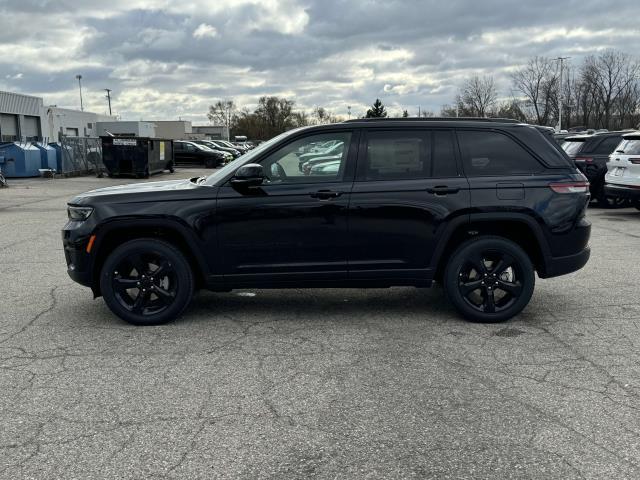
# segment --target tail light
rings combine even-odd
[[[563,194],[572,193],[587,193],[589,190],[589,182],[581,181],[576,182],[570,182],[554,183],[550,183],[549,186],[555,193]]]
[[[630,158],[629,161],[633,164],[639,165],[640,163],[640,158]]]
[[[586,163],[591,163],[593,162],[593,158],[591,157],[577,157],[576,156],[575,161],[585,162]]]

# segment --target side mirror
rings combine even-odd
[[[235,172],[234,177],[230,181],[232,185],[237,186],[249,187],[250,186],[258,186],[262,184],[265,178],[263,167],[259,164],[247,164],[242,166]]]

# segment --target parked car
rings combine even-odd
[[[221,148],[216,144],[210,141],[206,140],[194,140],[193,142],[198,144],[203,145],[213,150],[224,154],[225,159],[224,163],[231,161],[239,156],[239,152],[235,151],[233,153],[229,151],[225,148]]]
[[[215,140],[216,143],[225,146],[225,147],[237,150],[242,154],[249,150],[249,147],[245,145],[235,145],[229,141],[221,140]]]
[[[588,179],[590,183],[590,188],[593,199],[597,200],[598,204],[604,206],[610,206],[621,203],[618,199],[607,197],[604,189],[605,177],[609,156],[616,148],[622,139],[623,131],[615,132],[597,132],[593,134],[581,134],[566,137],[562,147],[570,158],[574,160],[576,165],[580,170]]]
[[[291,130],[271,140],[207,177],[100,189],[73,197],[68,204],[69,221],[63,229],[63,244],[70,277],[92,289],[94,296],[102,296],[113,313],[135,325],[166,323],[183,313],[197,287],[220,291],[242,288],[430,286],[434,280],[441,282],[451,303],[467,319],[484,322],[504,321],[519,313],[528,303],[534,290],[535,272],[542,279],[580,270],[588,260],[591,225],[584,215],[589,198],[588,182],[551,138],[530,125],[486,119],[364,119]],[[344,144],[339,166],[332,171],[310,176],[299,171],[297,152],[306,145],[334,139]]]
[[[607,166],[608,170],[605,179],[606,183],[605,188],[605,193],[610,197],[630,200],[634,206],[640,210],[640,132],[633,132],[623,135],[621,143],[617,147],[614,153],[610,155],[610,160]]]
[[[215,151],[205,146],[189,141],[174,141],[174,153],[175,163],[179,165],[203,165],[207,168],[215,168],[225,163],[227,156],[222,152]]]
[[[231,148],[225,145],[219,140],[208,140],[204,141],[199,141],[202,143],[206,143],[211,148],[231,154],[233,159],[234,159],[242,155],[241,151],[235,148]]]

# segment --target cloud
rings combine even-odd
[[[260,95],[288,95],[303,109],[323,106],[343,116],[350,105],[354,116],[361,114],[379,96],[394,114],[406,108],[412,113],[419,108],[437,111],[451,101],[459,85],[472,74],[493,75],[504,97],[510,94],[509,73],[534,55],[571,56],[575,66],[586,56],[610,47],[635,55],[640,51],[640,32],[637,27],[637,0],[611,0],[604,9],[601,0],[540,0],[532,3],[497,0],[443,2],[434,0],[193,0],[187,3],[164,0],[111,0],[107,6],[96,0],[0,0],[0,18],[11,18],[0,31],[0,89],[42,95],[46,103],[75,107],[78,102],[76,74],[82,73],[86,107],[102,113],[106,109],[103,88],[113,89],[113,109],[124,118],[183,118],[204,123],[208,105],[216,99],[229,98],[252,109]],[[46,22],[29,30],[23,26],[33,23],[34,8]]]
[[[206,24],[202,22],[193,32],[193,37],[198,38],[203,38],[207,37],[214,38],[218,35],[217,29],[211,25]]]

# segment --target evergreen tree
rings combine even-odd
[[[408,109],[407,111],[406,109],[404,110],[403,111],[402,117],[405,118],[409,117]]]
[[[383,104],[380,99],[376,99],[376,100],[370,109],[367,110],[365,118],[382,118],[387,117],[387,113],[385,108]]]

